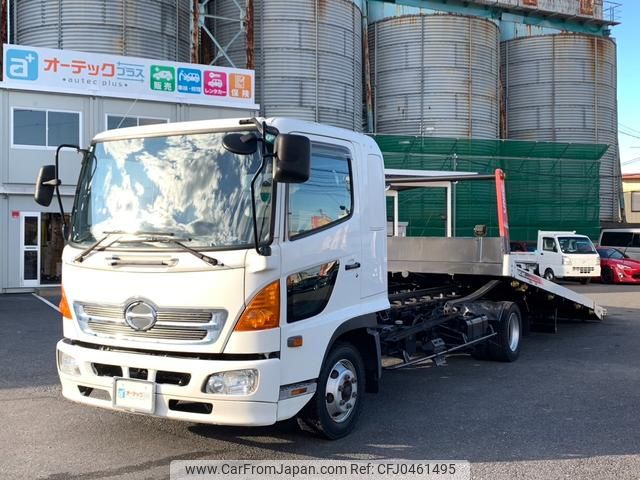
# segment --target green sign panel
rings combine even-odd
[[[152,90],[170,92],[175,91],[176,83],[176,79],[175,68],[170,66],[156,65],[151,65],[150,70],[150,86]]]

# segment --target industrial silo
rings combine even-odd
[[[427,135],[441,137],[498,138],[499,129],[499,27],[493,22],[484,18],[445,14],[394,15],[369,24],[369,50],[374,100],[374,128],[377,133]]]
[[[21,0],[13,3],[15,26],[14,39],[19,44],[34,46],[152,58],[190,62],[191,25],[191,2],[186,0],[138,0],[134,1],[120,0]]]
[[[621,182],[617,134],[616,45],[611,39],[577,34],[555,34],[516,38],[502,43],[502,69],[505,107],[503,131],[509,139],[608,144],[610,148],[601,161],[600,170],[600,221],[618,221],[619,217]]]
[[[253,56],[253,64],[256,71],[256,88],[257,100],[264,116],[286,116],[333,125],[354,130],[362,130],[362,9],[358,0],[252,0],[253,14],[244,31],[231,45],[227,52],[236,67],[245,67],[248,56]],[[228,45],[240,30],[234,21],[215,19],[213,30],[220,45]],[[209,12],[221,17],[239,18],[235,0],[218,0],[211,5]],[[220,57],[216,63],[225,66],[229,65],[227,58]],[[247,38],[253,39],[253,43],[247,43]],[[237,2],[244,6],[246,2]]]

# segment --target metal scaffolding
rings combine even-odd
[[[252,49],[252,29],[249,28],[253,10],[253,0],[230,0],[235,7],[233,16],[223,16],[215,13],[216,0],[202,0],[196,14],[199,28],[202,33],[200,37],[200,42],[203,53],[215,51],[215,55],[204,55],[203,63],[215,64],[224,58],[231,67],[253,68]],[[229,49],[242,40],[244,35],[247,40],[247,52],[246,65],[236,65],[229,53]],[[228,41],[223,43],[218,37],[216,29],[225,24],[237,25],[237,30]],[[206,44],[208,39],[214,48]]]

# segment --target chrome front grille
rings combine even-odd
[[[143,339],[178,340],[197,341],[202,340],[207,336],[207,331],[189,328],[175,328],[155,325],[151,330],[141,332],[133,330],[126,324],[119,324],[95,322],[90,320],[87,327],[95,334],[119,337],[130,337],[134,339]]]
[[[120,305],[103,305],[74,302],[74,308],[81,330],[86,334],[99,337],[140,342],[194,344],[212,343],[217,340],[226,320],[227,314],[226,310],[218,310],[155,307],[156,321],[152,327],[144,331],[134,329],[125,320],[125,311],[130,304],[140,299],[136,299]]]
[[[577,273],[584,274],[589,274],[594,272],[595,271],[595,267],[573,267],[573,271]]]
[[[193,310],[183,309],[159,309],[157,314],[158,322],[173,322],[178,323],[182,322],[189,323],[209,323],[212,319],[212,311]],[[112,306],[107,306],[84,304],[83,306],[85,314],[91,317],[96,317],[104,319],[115,319],[124,321],[124,305]]]

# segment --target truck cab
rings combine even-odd
[[[591,278],[600,276],[600,260],[593,244],[587,236],[579,235],[574,231],[566,232],[539,231],[536,253],[539,273],[548,280],[559,278],[577,279],[586,284]]]

